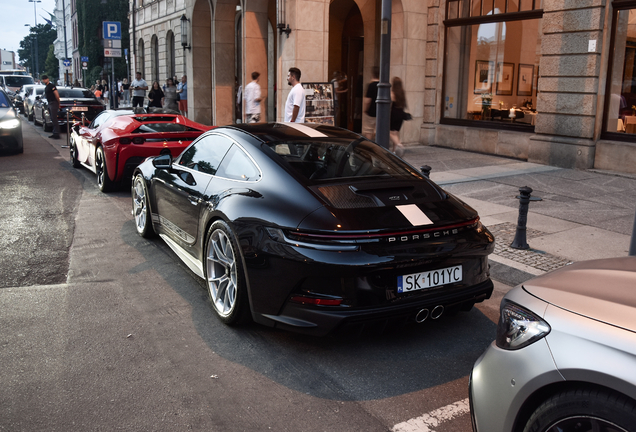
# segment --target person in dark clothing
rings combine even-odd
[[[363,111],[367,115],[363,117],[362,134],[368,139],[373,140],[375,136],[376,122],[376,104],[379,79],[379,67],[373,67],[372,72],[372,79],[368,86],[367,91],[363,100]]]
[[[51,119],[53,126],[53,134],[49,136],[49,138],[56,139],[60,139],[59,130],[58,115],[60,103],[60,98],[59,93],[55,84],[48,79],[50,78],[46,75],[42,75],[41,78],[42,82],[46,85],[44,92],[46,98],[48,102],[48,107]]]
[[[159,85],[158,81],[154,81],[151,89],[148,95],[149,102],[148,107],[153,107],[162,108],[162,100],[164,97],[164,93]]]
[[[405,150],[400,140],[399,133],[404,120],[405,120],[411,117],[405,111],[407,104],[402,80],[398,77],[394,77],[391,84],[391,99],[392,101],[390,115],[390,150],[399,156],[403,155]]]

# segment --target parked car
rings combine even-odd
[[[212,127],[194,122],[180,115],[160,113],[149,114],[141,110],[137,112],[130,108],[116,110],[107,110],[100,113],[87,127],[78,122],[70,130],[70,156],[72,165],[77,168],[83,166],[97,174],[97,184],[102,192],[108,192],[122,183],[129,185],[134,168],[148,157],[167,153],[176,157],[196,138]]]
[[[397,156],[359,135],[342,129],[316,124],[275,123],[219,127],[201,136],[176,158],[164,154],[144,162],[135,170],[132,188],[133,210],[137,232],[144,238],[157,233],[194,272],[206,281],[211,304],[221,321],[233,325],[251,317],[260,324],[321,336],[342,327],[383,326],[438,318],[447,310],[468,310],[491,295],[493,284],[489,278],[487,257],[494,249],[494,237],[480,222],[475,210],[446,192]]]
[[[89,89],[57,86],[57,88],[60,98],[60,105],[58,113],[58,122],[60,126],[66,125],[67,121],[67,112],[69,120],[80,120],[83,116],[88,123],[93,120],[100,112],[104,111],[105,107],[94,95]],[[49,112],[47,99],[43,96],[37,97],[33,111],[33,118],[34,124],[42,124],[45,131],[51,131],[53,126],[51,116]]]
[[[25,114],[29,121],[34,121],[34,108],[36,101],[36,97],[41,97],[44,93],[45,86],[36,84],[30,89],[29,89],[23,102],[24,110]]]
[[[11,90],[14,94],[24,85],[31,84],[35,84],[34,80],[31,76],[27,75],[0,75],[0,82],[2,86],[7,90]]]
[[[610,432],[634,432],[636,426],[636,256],[575,263],[524,283],[510,291],[502,300],[496,340],[477,361],[472,372],[469,390],[474,431],[483,432],[523,431],[540,432],[580,432],[587,431]]]
[[[21,114],[25,114],[24,101],[29,92],[36,84],[26,84],[28,85],[23,85],[17,93],[14,99],[13,104],[16,108]]]
[[[13,107],[7,94],[4,90],[0,89],[0,150],[21,153],[23,152],[23,141],[21,120],[19,114],[15,108]]]

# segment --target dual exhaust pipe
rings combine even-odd
[[[422,309],[416,314],[415,321],[419,324],[423,323],[429,316],[434,320],[435,320],[441,317],[444,311],[444,306],[440,305],[436,305],[430,312],[427,308]]]

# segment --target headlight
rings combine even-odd
[[[20,121],[16,119],[11,119],[11,120],[0,122],[0,129],[12,129],[16,128],[20,126]]]
[[[514,303],[505,301],[502,306],[499,321],[497,327],[496,345],[500,348],[507,350],[516,350],[527,346],[546,336],[551,330],[550,325],[532,312]]]

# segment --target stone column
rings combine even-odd
[[[255,71],[260,72],[259,83],[261,90],[261,95],[263,99],[260,104],[261,112],[261,122],[265,122],[267,118],[268,61],[267,57],[268,43],[268,4],[267,0],[249,0],[246,5],[245,16],[245,58],[244,62],[245,66],[244,77],[243,81],[246,85],[252,81],[251,77],[251,73]]]
[[[442,72],[438,70],[441,66],[443,62],[438,62],[438,58],[444,59],[444,50],[443,52],[444,39],[440,29],[440,22],[444,19],[443,15],[444,9],[440,7],[440,0],[429,0],[426,4],[428,17],[426,28],[427,33],[425,41],[426,45],[425,52],[424,95],[422,107],[422,116],[420,134],[420,141],[424,144],[435,144],[435,123],[438,122],[439,115],[435,106],[442,106],[441,94],[442,80]]]
[[[595,150],[594,133],[601,58],[600,49],[602,44],[605,0],[579,0],[575,2],[559,0],[545,0],[542,24],[542,50],[540,62],[535,136],[531,137],[528,157],[529,161],[571,168],[585,169],[593,167]],[[593,51],[589,49],[589,41],[596,41],[596,47]]]

